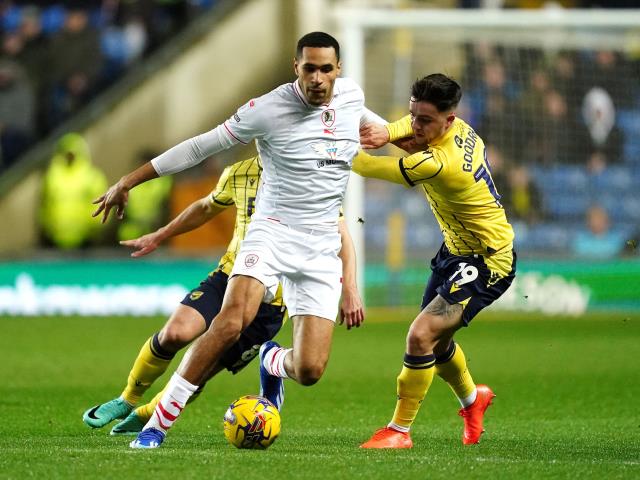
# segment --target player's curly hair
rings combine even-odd
[[[411,89],[411,96],[414,101],[431,103],[441,112],[449,111],[457,107],[462,95],[462,91],[460,86],[455,80],[441,73],[436,73],[424,77],[415,81]]]
[[[308,47],[321,48],[326,47],[328,48],[333,47],[336,53],[337,60],[340,60],[340,47],[338,41],[330,35],[324,32],[317,31],[309,33],[300,38],[297,44],[296,53],[296,59],[301,59],[303,48]]]

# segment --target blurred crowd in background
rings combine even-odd
[[[0,2],[0,32],[2,37],[0,71],[0,172],[10,166],[28,147],[78,111],[102,90],[109,86],[140,59],[152,52],[178,32],[201,11],[211,7],[216,0],[138,0],[34,1],[24,2],[5,0]]]
[[[463,89],[463,97],[457,113],[475,128],[485,142],[493,179],[509,218],[516,231],[516,245],[523,252],[548,256],[571,256],[599,259],[638,254],[637,240],[640,235],[640,197],[636,192],[640,174],[640,50],[574,49],[510,46],[506,42],[496,43],[476,41],[461,46],[463,69],[459,79]],[[388,223],[398,209],[406,219],[405,250],[414,256],[426,248],[437,248],[438,226],[425,209],[423,200],[389,186],[368,183],[368,196],[390,199],[379,203],[368,203],[367,216],[375,226],[367,229],[367,247],[384,256],[390,243]]]
[[[459,115],[470,123],[485,140],[493,177],[509,217],[516,228],[519,246],[529,251],[606,258],[634,252],[640,218],[640,198],[633,189],[640,181],[640,51],[635,55],[607,50],[557,50],[551,55],[542,49],[515,47],[480,42],[464,45],[465,68],[460,80],[464,93]],[[214,6],[216,0],[144,0],[38,1],[24,2],[0,0],[1,57],[0,64],[0,172],[11,165],[31,145],[75,113],[138,62],[184,28],[199,13]],[[40,220],[43,244],[72,249],[101,242],[88,218],[91,200],[107,187],[104,175],[91,165],[91,154],[82,136],[72,133],[60,138],[45,176]],[[387,203],[383,199],[399,195],[388,185],[368,184],[367,194],[376,200],[367,203],[366,241],[374,251],[389,247],[389,219],[396,218],[384,205],[400,205],[406,222],[406,249],[420,251],[440,240],[437,227],[420,198]],[[112,234],[120,239],[137,237],[166,221],[170,181],[138,197],[151,197],[145,206],[129,205],[129,223]],[[491,3],[503,7],[540,7],[545,1],[462,1],[434,2],[449,7],[477,7]],[[633,2],[560,1],[564,7],[630,7]],[[88,224],[69,237],[71,229],[62,226],[72,218],[75,225]],[[153,157],[154,152],[139,152],[141,162]],[[430,1],[406,2],[425,7]],[[75,188],[59,188],[62,183]]]

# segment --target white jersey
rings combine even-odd
[[[320,106],[309,105],[297,82],[282,85],[268,93],[245,104],[223,124],[210,131],[185,141],[152,160],[152,164],[159,175],[173,174],[196,165],[209,156],[239,143],[246,143],[255,140],[264,167],[254,218],[270,218],[285,224],[335,227],[347,185],[352,161],[359,147],[359,124],[371,121],[385,121],[364,108],[364,95],[360,87],[351,79],[337,78],[334,86],[333,97],[328,104]]]
[[[337,78],[334,86],[333,97],[327,105],[313,106],[308,103],[297,82],[282,85],[269,93],[245,104],[224,125],[228,133],[240,142],[245,143],[255,139],[264,170],[257,198],[255,218],[271,218],[290,225],[335,225],[344,196],[350,172],[352,160],[359,147],[359,127],[364,108],[364,95],[359,86],[350,79]]]

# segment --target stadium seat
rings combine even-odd
[[[544,192],[551,192],[573,190],[583,190],[589,185],[589,177],[584,167],[561,165],[550,168],[532,168],[532,173],[536,186]]]
[[[592,175],[590,178],[590,183],[592,188],[597,191],[605,191],[626,192],[633,188],[633,180],[631,168],[624,166],[610,166],[598,175]]]
[[[640,112],[637,110],[622,110],[617,112],[617,119],[618,125],[622,131],[624,139],[623,150],[624,159],[628,163],[637,165],[640,164]]]
[[[559,190],[549,195],[544,196],[543,201],[546,211],[550,216],[559,220],[582,218],[589,205],[593,203],[593,199],[589,193],[582,191],[567,189],[563,191]]]
[[[42,31],[46,35],[50,35],[60,30],[64,24],[66,16],[66,10],[60,5],[52,5],[52,6],[43,10],[41,14]]]
[[[0,24],[3,32],[15,32],[19,27],[22,21],[22,8],[13,5],[4,10],[0,19]]]
[[[564,223],[557,222],[549,222],[534,225],[526,228],[523,232],[523,228],[516,228],[516,233],[515,246],[517,250],[529,252],[546,253],[550,251],[563,252],[568,252],[571,238],[570,231]]]

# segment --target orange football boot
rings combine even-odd
[[[412,448],[413,444],[409,432],[401,432],[389,427],[383,427],[375,432],[373,436],[366,442],[360,445],[360,448],[371,449],[397,449]]]
[[[459,414],[464,419],[464,431],[462,440],[465,445],[477,444],[479,442],[481,435],[484,431],[483,426],[483,420],[484,414],[488,406],[492,404],[492,400],[495,396],[492,390],[486,385],[477,385],[477,397],[473,404],[465,408],[460,409]]]

